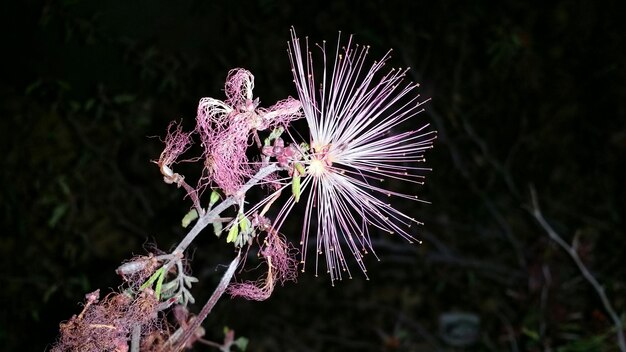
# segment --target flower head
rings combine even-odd
[[[301,117],[300,103],[291,97],[279,102],[267,109],[258,107],[259,103],[258,99],[253,99],[254,77],[249,71],[242,69],[233,69],[228,74],[225,85],[225,93],[227,98],[224,102],[214,98],[202,98],[199,103],[197,114],[197,131],[200,136],[205,152],[205,175],[200,181],[199,189],[203,189],[211,181],[228,195],[235,194],[245,181],[252,176],[253,170],[246,155],[246,151],[251,133],[288,124],[290,121]]]
[[[295,258],[294,251],[289,242],[281,235],[277,232],[269,228],[265,239],[259,250],[259,256],[263,258],[267,264],[268,270],[265,277],[254,282],[250,281],[239,283],[231,283],[227,290],[232,297],[240,296],[250,300],[255,300],[262,301],[268,299],[271,295],[277,282],[284,284],[285,281],[296,281],[297,273],[297,262]]]
[[[389,54],[367,66],[366,59],[369,47],[352,44],[352,36],[344,47],[338,45],[331,65],[325,42],[316,46],[321,50],[324,67],[319,77],[314,70],[313,57],[306,39],[304,51],[293,30],[289,48],[289,57],[298,94],[310,132],[309,144],[300,150],[305,171],[300,188],[310,190],[306,199],[306,207],[301,238],[303,271],[310,234],[315,233],[316,269],[317,274],[320,256],[324,256],[331,280],[342,279],[343,272],[351,276],[344,255],[344,245],[355,258],[364,273],[363,255],[373,251],[369,233],[372,227],[390,233],[396,233],[410,241],[416,240],[407,230],[412,224],[420,222],[392,206],[386,199],[392,197],[419,200],[417,196],[393,191],[386,186],[386,180],[396,180],[422,185],[424,176],[418,173],[427,169],[417,165],[425,161],[424,152],[432,147],[437,132],[427,130],[428,124],[416,125],[415,116],[423,111],[424,102],[415,91],[419,84],[403,82],[407,69],[392,69],[380,74],[389,58]],[[297,199],[293,196],[282,209],[276,222],[279,228]]]
[[[173,172],[172,165],[177,162],[178,158],[190,148],[192,142],[190,134],[183,131],[181,125],[175,122],[171,122],[168,127],[164,143],[165,143],[165,147],[160,156],[158,161],[155,161],[158,165],[166,183],[179,183],[183,179],[181,175]]]

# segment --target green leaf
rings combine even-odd
[[[248,345],[249,341],[249,339],[245,337],[240,337],[233,341],[233,342],[241,351],[245,351]]]
[[[527,336],[531,339],[535,341],[539,341],[540,340],[540,336],[538,332],[530,329],[526,327],[522,327],[522,333]]]
[[[146,288],[151,286],[164,272],[164,268],[162,267],[156,271],[145,283],[140,286],[140,290],[144,290]]]
[[[294,172],[292,180],[292,192],[294,196],[295,202],[298,202],[300,198],[301,191],[300,176],[297,172]]]
[[[155,295],[158,302],[160,300],[163,282],[166,276],[164,270],[163,270],[161,275],[159,276],[157,281],[155,291]]]
[[[242,234],[249,234],[251,231],[251,224],[250,220],[247,219],[244,214],[240,213],[239,214],[239,226]]]
[[[216,191],[214,190],[211,192],[209,204],[209,208],[211,208],[220,198],[220,194]]]
[[[223,226],[221,222],[215,222],[211,225],[213,225],[214,232],[217,238],[218,236],[218,239],[221,235],[223,228]]]
[[[300,175],[304,175],[306,171],[304,167],[301,163],[297,162],[295,163],[294,164],[295,169],[299,174]]]
[[[268,138],[271,141],[276,139],[281,136],[284,131],[284,128],[282,127],[277,127],[279,128],[275,128],[270,134]]]
[[[239,227],[237,223],[234,223],[231,227],[228,234],[227,239],[227,243],[235,242],[236,239],[239,233]]]
[[[56,225],[62,218],[67,212],[69,208],[68,204],[62,203],[64,204],[58,204],[53,210],[52,214],[49,219],[48,222],[48,227],[52,228],[56,226]]]
[[[198,213],[196,209],[194,208],[191,210],[183,217],[182,222],[182,227],[184,228],[188,227],[191,222],[198,218]]]

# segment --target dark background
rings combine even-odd
[[[545,217],[568,243],[577,235],[579,256],[604,287],[617,314],[626,312],[624,213],[626,134],[623,7],[615,2],[553,1],[539,7],[531,2],[381,1],[316,2],[240,1],[146,1],[110,2],[25,0],[2,4],[2,62],[0,92],[2,171],[0,261],[0,345],[2,350],[42,351],[55,341],[59,323],[78,313],[85,293],[98,289],[108,293],[122,283],[114,272],[119,263],[154,243],[166,250],[184,235],[179,222],[189,206],[180,191],[163,183],[152,159],[158,158],[162,145],[156,136],[162,136],[169,121],[182,118],[191,127],[199,97],[222,97],[225,74],[234,67],[248,68],[256,77],[255,93],[265,106],[294,93],[286,49],[291,24],[301,36],[333,43],[339,31],[356,34],[356,42],[371,45],[371,60],[394,48],[391,66],[412,67],[411,79],[421,83],[421,95],[433,98],[422,118],[440,132],[435,150],[427,156],[433,171],[419,193],[433,204],[397,204],[426,223],[416,234],[425,242],[417,247],[397,239],[374,236],[381,263],[369,258],[369,282],[360,275],[331,287],[328,277],[303,274],[296,283],[277,288],[272,298],[264,302],[223,299],[205,324],[208,339],[221,340],[224,325],[251,339],[249,351],[340,351],[517,350],[598,351],[615,350],[614,328],[598,297],[563,250],[550,239],[525,208],[530,202],[529,185],[535,185]],[[198,311],[233,254],[209,232],[195,243],[192,271],[201,280],[193,292],[200,302],[191,308]],[[441,315],[462,312],[481,318],[478,333],[458,331],[471,342],[466,347],[453,347],[443,339],[438,325]]]

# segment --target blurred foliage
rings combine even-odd
[[[151,159],[159,157],[160,139],[170,119],[192,124],[198,99],[204,96],[220,97],[227,70],[241,66],[256,74],[256,92],[266,104],[294,93],[285,49],[290,25],[315,41],[336,39],[337,31],[356,34],[356,41],[371,45],[372,57],[380,56],[390,47],[394,48],[393,66],[412,66],[411,79],[422,83],[422,96],[432,98],[424,117],[440,132],[437,147],[428,157],[433,170],[421,192],[433,205],[398,203],[427,224],[415,234],[425,241],[421,246],[408,245],[399,239],[375,236],[381,262],[369,261],[371,282],[360,276],[331,288],[327,279],[303,273],[298,283],[278,288],[270,301],[258,303],[224,299],[206,322],[207,338],[219,339],[226,324],[250,339],[247,351],[348,351],[513,350],[600,351],[615,350],[615,334],[600,301],[566,254],[551,241],[523,207],[529,203],[528,184],[535,184],[545,216],[567,241],[579,235],[579,255],[604,286],[618,314],[626,312],[624,207],[626,146],[626,90],[623,3],[554,1],[540,8],[525,2],[384,1],[319,3],[260,0],[247,3],[198,0],[111,2],[29,0],[7,4],[2,14],[5,61],[0,83],[1,143],[3,154],[0,254],[3,310],[0,314],[0,345],[9,350],[40,351],[55,339],[59,322],[78,312],[84,293],[121,284],[113,271],[121,261],[155,243],[166,250],[184,233],[178,223],[190,207],[180,192],[164,184]],[[210,235],[198,240],[192,268],[201,281],[193,296],[208,297],[217,279],[219,265],[228,262],[229,253]],[[466,312],[480,317],[479,339],[465,348],[449,347],[440,336],[438,318],[447,312]],[[297,223],[284,231],[297,233]]]

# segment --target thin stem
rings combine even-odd
[[[269,175],[281,169],[277,164],[273,163],[262,168],[240,188],[236,195],[232,195],[225,199],[214,208],[200,216],[192,228],[174,250],[171,254],[176,260],[171,260],[165,264],[164,269],[166,273],[173,265],[179,265],[179,274],[183,274],[180,268],[183,253],[204,228],[214,222],[223,220],[219,215],[229,207],[237,203],[249,189],[256,185]],[[214,292],[196,318],[185,330],[181,338],[165,345],[172,346],[171,351],[177,351],[181,350],[206,318],[219,299],[224,293],[229,284],[240,261],[240,252],[231,263]],[[164,347],[161,351],[166,351]]]
[[[584,277],[592,286],[600,298],[605,309],[613,321],[616,332],[619,347],[621,352],[626,352],[626,342],[623,331],[623,326],[621,320],[613,308],[605,292],[604,288],[587,268],[578,255],[577,251],[565,241],[562,238],[547,222],[540,210],[535,190],[532,186],[530,189],[532,202],[532,206],[531,213],[547,233],[549,237],[562,247],[569,255],[573,260]]]
[[[236,195],[231,196],[227,198],[210,211],[200,217],[194,226],[176,248],[173,253],[183,253],[204,228],[215,221],[224,210],[238,202],[238,198],[247,192],[252,187],[274,172],[280,170],[280,168],[277,164],[273,163],[262,168],[246,183],[241,188]]]
[[[186,346],[187,342],[195,333],[198,328],[210,313],[219,299],[225,292],[233,276],[240,261],[241,253],[238,253],[236,257],[233,260],[224,274],[215,290],[200,312],[185,330],[181,338],[174,342],[171,351],[178,351],[182,349]]]
[[[197,191],[182,179],[179,184],[184,188],[188,195],[191,199],[199,215],[204,215],[204,209],[201,207],[200,202]]]
[[[142,330],[141,324],[137,324],[133,327],[131,335],[131,347],[130,352],[139,352],[140,350],[141,329]]]

